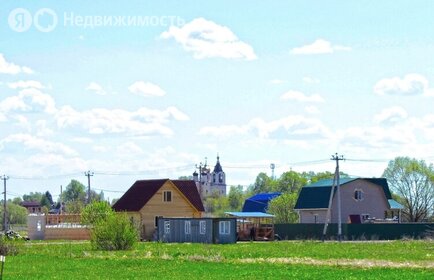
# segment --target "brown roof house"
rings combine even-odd
[[[181,180],[158,179],[154,180],[138,180],[129,189],[112,207],[116,212],[126,212],[132,221],[137,225],[140,230],[140,235],[142,240],[151,240],[156,239],[158,217],[195,218],[201,218],[204,211],[204,207],[198,191],[195,182],[191,180]]]
[[[342,223],[359,223],[379,221],[384,222],[398,222],[400,217],[400,212],[403,206],[393,199],[386,178],[341,178],[340,183]],[[300,191],[298,199],[294,209],[299,213],[300,223],[324,223],[328,207],[333,181],[329,179],[325,179],[304,187]],[[335,190],[332,202],[331,213],[331,223],[338,223],[337,196]]]
[[[42,212],[42,208],[39,202],[35,201],[23,201],[22,203],[21,201],[21,206],[26,208],[29,214],[34,214],[34,213],[38,214]]]

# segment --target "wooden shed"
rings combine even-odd
[[[184,243],[182,242],[201,243],[209,243],[222,244],[235,243],[237,239],[236,228],[236,218],[176,218],[158,217],[158,240],[164,242],[170,243],[175,242]]]

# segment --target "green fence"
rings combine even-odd
[[[434,237],[434,223],[402,223],[398,224],[342,224],[342,233],[345,240],[391,240],[407,238],[419,239],[429,237],[427,236]],[[280,238],[288,240],[305,239],[321,239],[324,225],[322,224],[275,224],[275,234],[278,234]],[[326,239],[336,239],[338,228],[337,224],[329,224]]]

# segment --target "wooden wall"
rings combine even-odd
[[[152,240],[156,233],[155,218],[159,216],[167,217],[186,218],[198,218],[202,216],[202,212],[197,211],[171,181],[167,181],[155,194],[139,212],[141,217],[141,238],[145,240]],[[172,202],[163,202],[163,191],[172,191]]]

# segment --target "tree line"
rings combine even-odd
[[[272,200],[269,205],[268,212],[276,215],[275,223],[295,223],[299,220],[294,208],[299,192],[302,187],[323,179],[332,179],[334,174],[328,171],[316,173],[312,171],[306,172],[298,172],[291,170],[273,178],[262,172],[257,175],[255,181],[246,188],[240,185],[230,187],[227,196],[220,196],[216,193],[205,199],[204,204],[206,210],[214,216],[223,216],[225,211],[241,211],[245,200],[253,195],[261,193],[279,192],[283,194]],[[434,168],[432,164],[428,164],[423,160],[406,157],[397,157],[389,162],[382,175],[387,180],[394,199],[404,206],[402,214],[403,221],[411,222],[434,221]],[[59,209],[67,213],[81,213],[85,206],[87,201],[86,187],[77,180],[71,180],[58,200],[54,201],[50,192],[33,192],[7,201],[7,218],[10,224],[26,224],[27,210],[20,205],[24,201],[38,201],[42,207],[42,212],[47,213],[51,209]],[[91,201],[104,201],[104,193],[91,190]],[[0,220],[3,224],[3,208],[0,207]],[[349,177],[349,175],[341,172],[341,178]]]

